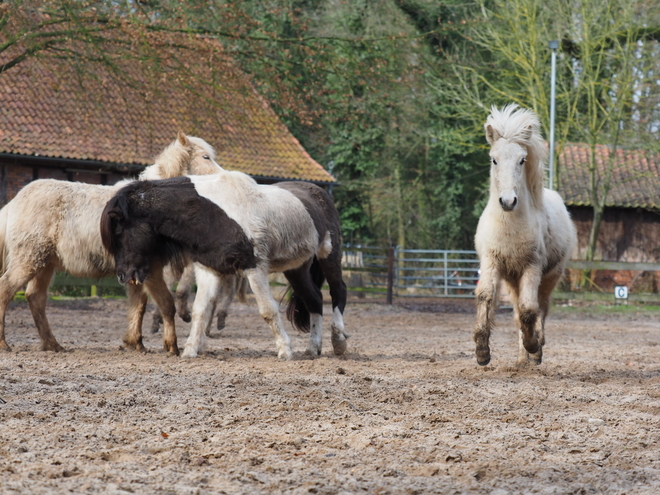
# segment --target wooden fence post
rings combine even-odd
[[[390,246],[388,249],[387,264],[387,304],[391,305],[393,302],[393,294],[394,272],[394,247]]]

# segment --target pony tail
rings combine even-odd
[[[286,313],[287,318],[293,325],[298,330],[305,333],[309,333],[311,324],[310,321],[310,313],[303,301],[294,291],[288,302]],[[314,257],[310,269],[310,274],[313,282],[320,290],[325,280],[320,264],[317,257]]]
[[[290,321],[295,328],[304,333],[309,333],[311,324],[310,321],[310,314],[301,298],[294,292],[289,299],[286,312],[287,319]]]

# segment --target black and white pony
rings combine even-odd
[[[240,172],[224,171],[211,175],[132,183],[121,190],[107,204],[101,218],[101,234],[104,246],[114,257],[120,283],[141,284],[148,280],[152,267],[169,263],[194,262],[198,289],[193,308],[193,325],[182,356],[194,357],[204,350],[207,329],[213,314],[213,302],[220,283],[218,275],[243,273],[247,277],[258,304],[259,311],[274,333],[279,359],[292,359],[291,342],[284,328],[277,303],[270,292],[267,274],[282,271],[294,290],[287,309],[287,316],[298,329],[311,332],[307,353],[316,356],[321,354],[323,301],[320,289],[325,279],[329,284],[333,311],[331,341],[336,355],[345,353],[347,335],[344,330],[343,314],[348,292],[342,279],[340,226],[337,212],[327,192],[312,183],[289,182],[272,185],[259,185],[249,176]]]

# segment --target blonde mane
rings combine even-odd
[[[544,166],[548,153],[541,135],[539,119],[532,111],[509,105],[499,109],[493,106],[485,124],[486,138],[491,146],[491,167],[490,196],[479,220],[475,237],[475,247],[480,259],[480,277],[475,293],[477,304],[477,320],[473,334],[477,363],[485,367],[491,360],[490,339],[501,281],[506,284],[514,308],[513,315],[519,333],[517,365],[542,364],[545,341],[545,320],[551,304],[551,294],[563,274],[566,263],[577,244],[576,230],[560,195],[555,191],[543,188]]]
[[[500,109],[494,106],[491,107],[491,113],[488,117],[485,126],[489,126],[496,132],[499,137],[523,146],[527,149],[526,176],[528,186],[534,205],[538,208],[542,208],[543,194],[543,181],[545,174],[545,166],[548,156],[548,151],[540,132],[540,122],[536,114],[531,110],[520,108],[515,104],[510,104]]]
[[[215,160],[215,152],[212,146],[202,139],[197,137],[187,136],[188,145],[182,144],[179,139],[175,140],[163,150],[156,159],[154,164],[146,168],[139,176],[139,180],[148,180],[165,179],[177,177],[188,174],[188,165],[196,149],[200,149],[209,155],[214,162]]]

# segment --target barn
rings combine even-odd
[[[218,163],[224,168],[243,171],[264,184],[285,180],[307,180],[328,188],[336,180],[307,153],[249,81],[228,57],[219,56],[216,49],[196,58],[185,55],[186,64],[178,63],[173,51],[157,70],[118,59],[110,65],[81,60],[74,61],[45,56],[29,58],[0,76],[0,204],[5,205],[24,186],[35,179],[46,178],[102,184],[112,184],[125,177],[135,175],[152,162],[161,150],[175,138],[178,131],[201,137],[216,147]],[[203,39],[198,46],[204,51]]]
[[[638,263],[660,263],[660,155],[645,150],[633,149],[617,149],[616,154],[610,162],[611,148],[605,145],[596,145],[596,162],[599,169],[599,177],[603,180],[609,168],[611,174],[610,185],[598,237],[595,260]],[[588,184],[590,180],[589,167],[591,152],[588,144],[572,143],[565,146],[558,157],[559,172],[558,189],[570,211],[578,232],[578,251],[576,259],[584,259],[593,218]],[[614,285],[628,285],[644,292],[656,292],[660,285],[657,271],[603,270],[598,275],[597,285],[604,289],[609,289]]]

